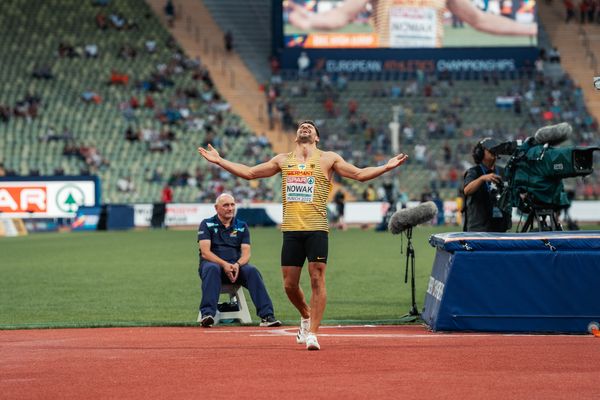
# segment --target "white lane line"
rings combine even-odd
[[[318,337],[338,337],[361,338],[416,338],[439,339],[462,339],[466,338],[493,337],[517,337],[521,338],[526,337],[534,337],[538,338],[542,337],[547,338],[563,337],[576,338],[589,338],[590,335],[549,334],[512,334],[490,333],[475,334],[471,333],[464,333],[438,334],[434,333],[426,334],[378,334],[372,333],[358,334],[349,334],[343,333],[335,334],[319,333]],[[296,332],[285,332],[281,333],[273,332],[266,333],[262,333],[248,335],[253,337],[282,336],[295,336]]]
[[[365,332],[363,333],[319,333],[318,336],[323,337],[338,337],[361,338],[416,338],[439,339],[446,339],[490,337],[549,337],[547,338],[556,337],[587,338],[591,335],[550,334],[488,333],[470,333],[466,332],[462,333],[458,332],[446,333],[445,332],[437,333],[432,332],[426,333],[373,333]],[[205,333],[213,334],[232,333],[239,333],[246,334],[252,337],[292,336],[296,336],[297,328],[282,328],[280,329],[269,329],[271,330],[260,329],[218,330],[206,331]],[[338,328],[329,326],[320,328],[321,330],[325,329]],[[371,328],[365,330],[371,330]]]

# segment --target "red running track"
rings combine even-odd
[[[600,339],[590,335],[524,335],[432,333],[419,326],[323,327],[320,332],[321,351],[310,352],[295,343],[295,328],[222,327],[210,328],[127,328],[0,331],[0,398],[5,399],[345,399],[411,398],[434,399],[553,399],[598,398],[600,394]]]

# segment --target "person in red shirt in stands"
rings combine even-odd
[[[169,184],[167,183],[163,188],[161,194],[161,202],[167,204],[172,202],[173,200],[173,191]]]

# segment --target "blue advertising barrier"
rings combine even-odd
[[[134,227],[134,207],[130,205],[124,205],[111,204],[107,205],[103,205],[101,211],[98,223],[98,230],[126,230]]]
[[[246,222],[250,226],[262,226],[267,227],[272,226],[276,226],[276,224],[267,214],[265,209],[259,208],[238,208],[237,213],[237,217],[242,220]]]
[[[77,211],[77,214],[75,220],[71,225],[72,231],[84,231],[97,230],[100,219],[101,211],[101,207],[99,206],[90,207],[80,206]]]
[[[501,332],[586,333],[590,322],[600,320],[600,231],[580,232],[482,233],[450,233],[434,235],[430,238],[430,244],[437,248],[424,304],[422,318],[433,331],[476,331]]]

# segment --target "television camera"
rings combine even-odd
[[[491,151],[498,155],[506,155],[510,156],[505,168],[504,183],[496,195],[498,207],[510,216],[513,207],[517,207],[520,211],[528,215],[522,230],[524,232],[532,230],[536,222],[539,231],[554,230],[563,230],[557,219],[557,214],[570,206],[570,200],[565,192],[562,180],[569,177],[586,176],[593,172],[593,154],[599,147],[555,147],[569,138],[572,128],[567,122],[538,129],[534,136],[522,141],[514,141],[504,142],[494,147]]]

